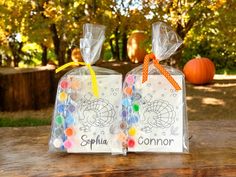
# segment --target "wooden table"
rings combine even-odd
[[[189,127],[190,131],[189,133],[192,137],[190,141],[190,153],[185,155],[177,154],[139,154],[131,153],[126,156],[112,156],[108,154],[97,154],[93,155],[77,154],[61,154],[63,153],[52,154],[48,153],[48,142],[50,127],[46,126],[40,127],[12,128],[0,128],[0,176],[79,176],[83,175],[88,176],[161,176],[169,177],[182,176],[227,176],[236,177],[236,120],[220,120],[218,121],[189,121]]]

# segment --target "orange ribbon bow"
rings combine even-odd
[[[153,60],[154,66],[159,70],[161,74],[163,74],[166,78],[172,85],[175,89],[176,91],[181,90],[180,86],[179,85],[170,74],[163,66],[159,64],[159,61],[158,61],[153,53],[146,55],[144,59],[143,69],[142,78],[142,83],[146,82],[148,78],[148,67],[150,59]]]

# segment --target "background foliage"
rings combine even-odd
[[[183,66],[190,59],[197,56],[208,57],[214,61],[218,70],[232,70],[236,68],[236,57],[235,49],[236,15],[234,11],[236,4],[236,0],[210,0],[206,1],[198,0],[146,0],[142,1],[136,0],[73,0],[0,0],[0,66],[29,66],[46,65],[50,60],[60,65],[68,62],[71,58],[71,53],[72,49],[79,46],[79,39],[82,33],[82,25],[87,22],[92,23],[98,23],[106,26],[106,40],[101,58],[105,60],[127,60],[127,55],[126,46],[128,37],[133,30],[142,30],[146,32],[150,39],[148,48],[150,51],[151,37],[151,23],[158,21],[163,21],[171,25],[184,40],[184,45],[170,60],[169,64]]]

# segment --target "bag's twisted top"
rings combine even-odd
[[[105,26],[101,25],[89,24],[84,24],[83,29],[83,38],[80,39],[80,50],[84,61],[88,64],[93,64],[99,59],[103,43],[105,40]]]
[[[152,50],[154,54],[159,61],[167,59],[173,54],[175,53],[175,52],[183,42],[182,40],[172,28],[166,24],[162,22],[157,22],[152,25]]]

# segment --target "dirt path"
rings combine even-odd
[[[236,119],[236,102],[235,104],[236,98],[236,76],[232,76],[216,75],[213,82],[211,84],[203,86],[194,86],[190,84],[187,84],[187,95],[188,115],[189,119],[193,120],[212,119]]]
[[[216,75],[214,80],[211,84],[203,86],[195,86],[188,83],[186,84],[186,88],[188,112],[188,117],[190,120],[217,119],[236,119],[236,75],[232,76]],[[31,117],[32,118],[47,118],[52,117],[53,110],[53,106],[49,107],[49,108],[37,111],[32,111],[10,112],[0,112],[0,117],[13,118]]]

